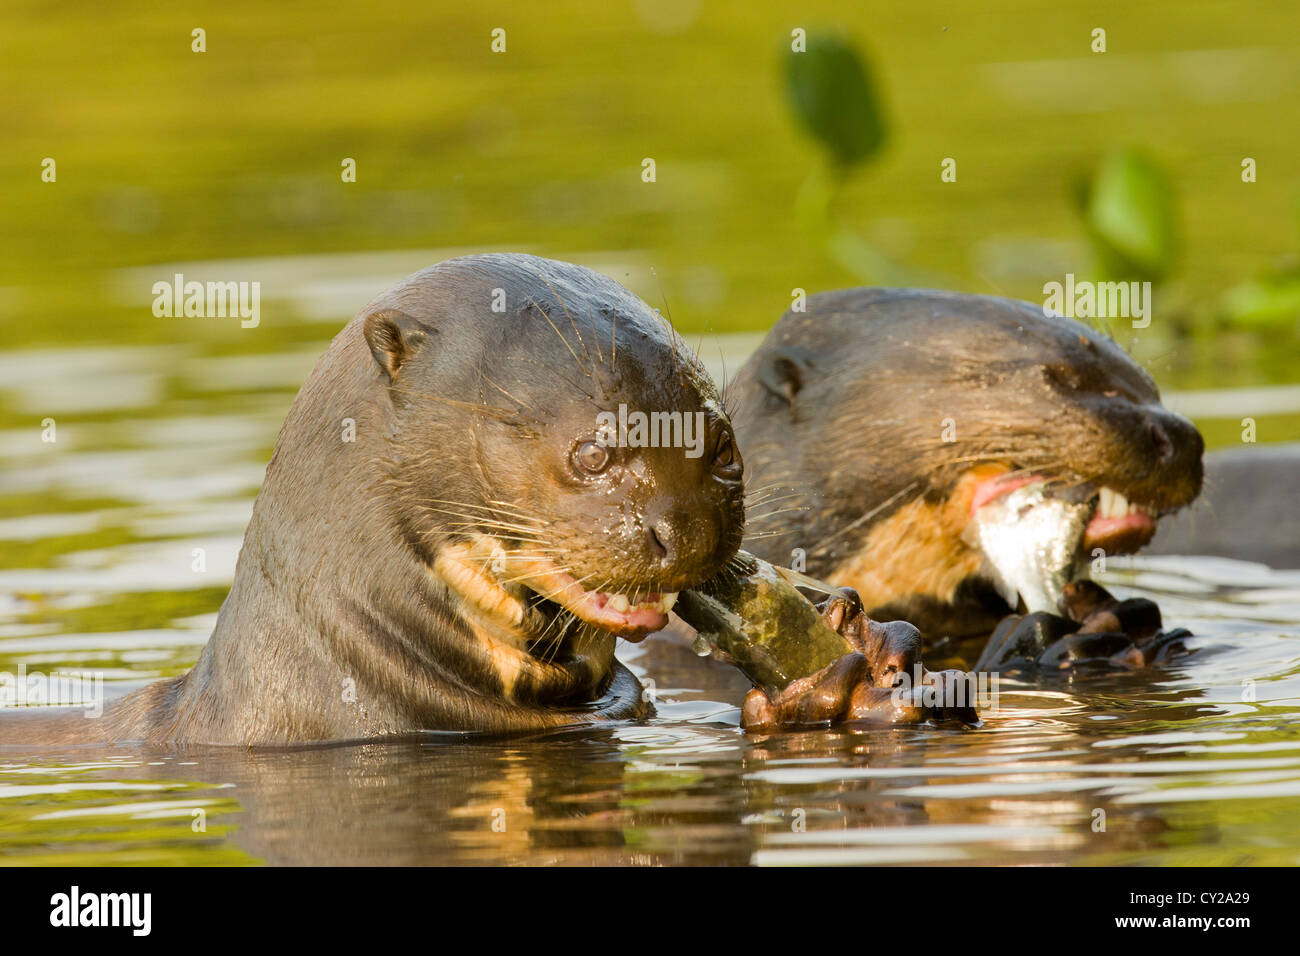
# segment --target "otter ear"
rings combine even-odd
[[[392,309],[383,309],[367,315],[364,321],[364,335],[374,360],[384,372],[391,383],[403,364],[423,344],[427,337],[426,329],[413,318],[398,310]]]
[[[812,354],[803,348],[782,346],[773,349],[765,356],[758,374],[759,382],[769,394],[788,405],[792,405],[796,396],[813,370]]]

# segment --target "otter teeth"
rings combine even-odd
[[[634,606],[649,610],[657,610],[666,614],[674,605],[678,596],[677,592],[669,592],[661,595],[654,601],[645,601],[634,604],[627,594],[618,593],[609,595],[607,599],[606,606],[619,613],[628,613]]]
[[[1096,515],[1103,518],[1122,518],[1134,513],[1149,513],[1149,509],[1128,501],[1125,496],[1108,487],[1102,487],[1099,491]]]
[[[1097,500],[1097,513],[1104,518],[1123,518],[1128,512],[1128,499],[1116,490],[1109,488],[1102,488]]]

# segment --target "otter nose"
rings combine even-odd
[[[1173,445],[1166,431],[1159,422],[1152,422],[1150,426],[1150,433],[1155,454],[1161,461],[1167,461],[1174,453]]]
[[[1199,464],[1204,448],[1203,438],[1194,425],[1184,417],[1163,408],[1148,417],[1148,433],[1152,451],[1161,463],[1178,468],[1186,468]]]
[[[667,542],[671,540],[670,528],[664,527],[667,522],[661,521],[646,528],[646,533],[650,552],[658,560],[665,563],[670,563],[673,558],[673,550]]]
[[[1202,457],[1204,449],[1204,440],[1194,424],[1176,413],[1161,408],[1148,416],[1146,430],[1148,452],[1154,460],[1156,467],[1148,468],[1147,480],[1157,482],[1161,488],[1153,490],[1152,498],[1158,503],[1184,504],[1200,492],[1203,475]]]
[[[717,546],[717,532],[706,523],[695,519],[689,514],[673,511],[659,515],[647,522],[645,529],[646,549],[651,558],[663,569],[685,570],[699,564],[707,563]]]

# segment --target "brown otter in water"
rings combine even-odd
[[[425,730],[512,731],[641,716],[649,711],[641,684],[613,655],[617,636],[635,641],[666,625],[676,592],[709,580],[735,556],[743,534],[743,466],[716,388],[694,355],[658,315],[616,282],[577,266],[519,254],[454,259],[416,274],[375,299],[339,333],[298,394],[280,433],[214,633],[188,674],[152,684],[109,706],[99,721],[71,715],[9,714],[0,723],[0,742],[38,744],[90,740],[257,745],[364,738]],[[831,676],[846,708],[856,684],[870,679],[859,653]],[[647,414],[670,433],[661,441],[620,430],[628,417]],[[788,710],[802,693],[825,699],[829,688],[812,681],[781,698]],[[846,614],[841,602],[832,610],[838,626],[863,628],[860,613]],[[862,649],[881,658],[892,652],[878,641]]]
[[[101,720],[6,728],[9,738],[136,739],[159,743],[271,744],[356,738],[423,730],[517,730],[644,714],[640,683],[614,657],[615,636],[636,640],[666,624],[674,593],[714,575],[737,550],[743,530],[743,469],[716,388],[683,342],[644,303],[613,281],[581,267],[522,255],[488,255],[451,260],[418,273],[376,298],[339,333],[300,391],[281,431],[248,527],[229,596],[195,667],[182,677],[157,682],[111,706]],[[699,455],[677,447],[608,447],[598,439],[598,414],[622,405],[683,415]]]
[[[871,618],[911,620],[929,637],[986,637],[1000,618],[1015,610],[1016,593],[999,593],[999,570],[969,534],[978,510],[1028,486],[1088,507],[1077,556],[1130,553],[1149,541],[1160,517],[1188,505],[1201,490],[1203,441],[1192,423],[1162,407],[1152,378],[1109,338],[1074,320],[1045,316],[1040,306],[1000,298],[919,290],[853,289],[811,296],[805,312],[787,312],[739,373],[731,388],[738,440],[749,465],[751,490],[771,503],[750,509],[746,548],[775,563],[806,562],[807,573],[857,590]],[[1074,626],[1110,596],[1093,595]]]

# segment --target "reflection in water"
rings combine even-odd
[[[381,743],[261,752],[209,749],[181,754],[97,747],[36,754],[0,749],[0,863],[1044,863],[1300,863],[1300,574],[1220,559],[1146,557],[1112,568],[1107,587],[1155,597],[1169,622],[1195,631],[1195,654],[1162,672],[1002,685],[998,709],[979,730],[829,730],[750,739],[736,729],[743,679],[667,637],[621,647],[620,654],[642,677],[654,679],[660,715],[648,723],[503,739],[438,736]],[[274,376],[277,356],[232,358],[222,391],[191,356],[136,393],[141,403],[90,427],[64,416],[56,449],[13,432],[0,445],[0,671],[95,669],[119,691],[183,671],[196,657],[229,583],[242,531],[274,436],[302,372]],[[107,349],[81,360],[106,374],[160,375],[134,351]],[[42,377],[14,375],[2,395],[13,408],[37,407]],[[40,367],[11,353],[7,368]],[[289,353],[293,362],[316,355],[315,347]]]
[[[254,752],[213,748],[183,754],[89,750],[50,754],[0,754],[0,858],[10,862],[371,863],[939,863],[982,862],[1299,863],[1300,738],[1294,721],[1300,684],[1300,641],[1291,638],[1227,643],[1222,632],[1189,661],[1153,684],[1136,674],[1050,687],[1008,683],[982,730],[825,730],[750,739],[736,729],[736,693],[735,677],[711,661],[695,660],[693,688],[660,686],[660,715],[650,723],[495,739],[442,735],[381,743]],[[691,651],[667,639],[653,639],[627,656],[643,674],[676,675]],[[1255,673],[1257,702],[1243,702],[1238,672]],[[195,810],[202,808],[207,830],[195,832]]]

